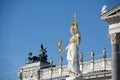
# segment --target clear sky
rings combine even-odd
[[[48,62],[51,57],[52,57],[54,61],[54,64],[59,65],[58,60],[59,62],[59,57],[62,55],[64,59],[64,64],[67,64],[66,57],[66,52],[62,53],[64,54],[59,54],[57,46],[57,42],[61,39],[63,40],[63,47],[67,46],[68,42],[69,39],[71,35],[69,31],[71,24],[69,23],[73,20],[73,16],[76,11],[77,15],[77,21],[79,24],[79,29],[82,35],[82,40],[80,46],[80,51],[78,52],[82,52],[84,55],[84,61],[90,60],[90,53],[93,49],[94,50],[96,58],[97,59],[101,58],[101,56],[103,48],[106,48],[108,56],[109,58],[111,55],[111,47],[109,39],[107,38],[108,32],[108,24],[102,20],[100,19],[101,9],[103,5],[107,5],[108,10],[109,10],[119,4],[120,2],[119,0],[0,0],[0,80],[17,80],[17,72],[24,64],[28,62],[27,60],[27,56],[30,51],[33,52],[33,55],[37,55],[41,52],[39,52],[40,48],[40,44],[42,43],[47,47],[48,55]]]

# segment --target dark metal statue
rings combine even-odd
[[[40,52],[41,50],[40,59],[41,57],[40,61],[43,62],[47,62],[47,56],[46,52],[47,54],[46,48],[48,47],[45,47],[44,49],[43,44],[41,44],[41,48]]]
[[[32,56],[32,52],[31,51],[28,55],[29,63],[39,62],[37,61],[39,61],[38,56]]]
[[[48,47],[45,47],[44,49],[43,44],[41,44],[41,51],[40,49],[41,52],[42,53],[37,56],[33,56],[31,51],[29,54],[28,52],[28,57],[29,63],[40,62],[38,61],[43,62],[47,62],[47,56],[46,52],[47,54],[46,48]]]

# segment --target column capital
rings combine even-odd
[[[111,41],[111,44],[120,44],[120,32],[118,33],[109,34],[109,37]]]

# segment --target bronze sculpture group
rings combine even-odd
[[[46,52],[47,54],[46,47],[45,49],[42,43],[41,46],[41,51],[40,49],[41,53],[37,56],[33,56],[31,51],[29,54],[28,52],[28,57],[29,63],[42,62],[47,62],[47,56]]]

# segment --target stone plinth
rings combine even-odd
[[[65,79],[68,80],[86,80],[80,77],[69,77]]]

